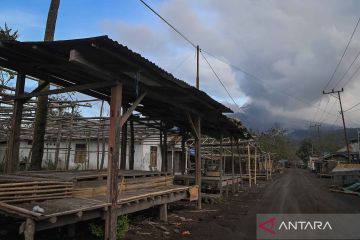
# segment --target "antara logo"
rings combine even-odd
[[[275,232],[275,222],[276,218],[274,217],[270,218],[270,219],[259,224],[258,227],[271,234],[273,235],[277,234]],[[266,226],[269,225],[269,227]]]
[[[332,226],[330,225],[329,221],[324,222],[320,221],[282,221],[279,226],[280,227],[276,227],[276,219],[277,218],[273,217],[266,221],[262,222],[258,225],[259,228],[274,236],[276,235],[276,231],[290,231],[294,230],[298,231],[307,230],[332,230]]]
[[[308,221],[287,221],[289,222],[282,221],[279,227],[279,230],[332,230],[332,228],[329,222],[327,220],[324,224],[322,221],[312,221],[314,222]]]

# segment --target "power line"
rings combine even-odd
[[[334,88],[335,88],[339,85],[338,84],[342,82],[342,81],[349,71],[360,55],[360,50],[352,62],[344,73],[342,77],[340,79],[336,84]]]
[[[142,3],[151,11],[156,15],[162,20],[177,33],[190,44],[195,48],[198,46],[195,44],[188,38],[176,28],[171,24],[164,18],[159,14],[144,1],[142,0],[138,0]]]
[[[349,109],[343,111],[346,112],[360,105],[360,102],[356,104],[349,108]]]
[[[343,87],[344,87],[353,79],[360,69],[360,66],[357,67],[357,68],[351,76],[346,82]]]
[[[193,42],[181,32],[176,28],[169,22],[158,13],[152,8],[144,1],[142,0],[138,0],[142,3],[150,10],[162,20],[177,33],[191,45],[195,48],[197,48],[197,45]],[[206,58],[201,51],[201,54],[209,66],[216,77],[227,93],[236,106],[241,110],[241,107],[237,104],[220,78]]]
[[[210,63],[207,59],[202,52],[202,51],[200,52],[202,56],[210,68],[217,79],[223,87],[224,88],[228,95],[236,106],[241,110],[241,108],[239,106],[235,101],[222,81]]]
[[[253,79],[258,81],[261,86],[263,86],[263,84],[260,78],[259,78],[253,74],[237,66],[223,60],[207,51],[203,49],[201,49],[201,53],[204,58],[204,56],[203,52],[214,58],[226,64],[232,68],[237,70],[240,71],[248,76],[252,77]],[[191,45],[195,48],[198,46],[194,43],[187,37],[176,28],[158,13],[152,8],[143,0],[138,0],[142,3],[151,11],[156,15],[162,20],[185,40]],[[323,110],[319,107],[315,106],[315,105],[300,98],[292,95],[288,94],[285,92],[278,90],[274,90],[276,91],[305,104],[318,109]],[[216,73],[216,78],[220,79],[218,75]],[[330,114],[335,115],[333,114],[328,112],[326,113]],[[213,68],[212,70],[214,72],[215,72]],[[232,97],[230,98],[234,101]],[[227,90],[226,90],[228,94],[229,94]],[[223,85],[222,81],[221,84]],[[360,22],[360,17],[359,20]]]
[[[359,18],[352,33],[344,51],[341,57],[332,74],[329,80],[325,86],[324,88],[325,90],[333,79],[335,74],[339,67],[344,57],[351,42],[356,31],[360,21],[360,16]]]

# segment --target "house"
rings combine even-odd
[[[333,183],[340,186],[349,185],[355,182],[360,181],[360,164],[359,164],[339,163],[331,172],[331,173],[333,177]]]

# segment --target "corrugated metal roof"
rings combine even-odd
[[[232,134],[244,137],[246,129],[240,124],[228,119],[222,114],[232,112],[229,108],[216,101],[203,92],[178,79],[152,62],[106,36],[88,38],[48,42],[29,42],[7,41],[0,42],[0,65],[11,69],[24,71],[27,75],[54,83],[64,87],[95,82],[110,81],[114,82],[120,80],[123,84],[123,96],[125,104],[131,103],[136,99],[138,92],[148,91],[149,93],[142,102],[144,106],[137,109],[141,113],[161,120],[168,124],[190,129],[186,114],[186,110],[192,115],[200,115],[202,119],[202,127],[205,133],[213,134],[218,133],[221,128]],[[83,93],[102,99],[109,100],[110,96],[110,87],[84,90]],[[85,66],[71,60],[71,55],[74,51],[92,64]],[[134,76],[140,72],[140,81]],[[97,66],[97,70],[88,66]]]

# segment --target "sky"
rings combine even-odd
[[[147,0],[146,2],[202,49],[204,54],[235,101],[236,106],[232,101],[203,58],[200,59],[200,89],[206,92],[215,99],[232,108],[235,112],[242,111],[245,123],[261,120],[259,124],[268,126],[274,123],[279,123],[288,128],[307,128],[310,123],[318,122],[332,126],[341,125],[338,100],[330,95],[323,95],[322,91],[338,90],[344,87],[344,91],[341,95],[345,111],[360,101],[360,75],[356,71],[360,64],[358,58],[347,72],[350,65],[360,50],[360,28],[356,31],[345,55],[331,82],[327,84],[348,43],[351,34],[360,15],[360,0],[229,0],[225,1],[211,0]],[[196,61],[195,49],[137,0],[106,0],[102,1],[88,0],[61,0],[55,36],[56,40],[106,35],[151,60],[180,79],[194,85]],[[7,23],[10,27],[18,30],[20,35],[19,41],[42,41],[43,37],[50,0],[2,0],[0,11],[0,25]],[[360,127],[360,106],[345,112],[346,124],[351,127]],[[94,108],[86,110],[86,114],[98,114],[98,103]],[[244,74],[239,68],[251,74]],[[231,67],[229,63],[237,68]]]

